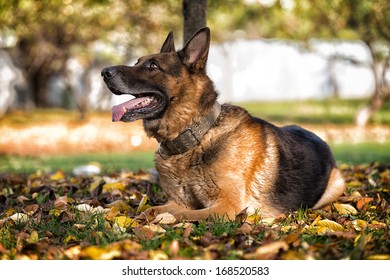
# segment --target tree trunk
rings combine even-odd
[[[184,27],[184,44],[190,39],[193,34],[201,28],[206,26],[206,16],[207,0],[183,0],[183,5]]]
[[[368,104],[359,109],[356,115],[356,125],[362,127],[366,126],[376,111],[377,111],[389,100],[390,96],[390,91],[389,87],[386,83],[385,76],[387,68],[389,68],[390,60],[390,51],[384,63],[381,76],[379,74],[377,68],[378,62],[375,57],[374,51],[371,44],[366,42],[368,46],[371,53],[373,59],[372,66],[372,70],[374,75],[375,85],[374,93],[370,100]]]

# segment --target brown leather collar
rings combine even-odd
[[[178,137],[173,140],[164,141],[159,143],[158,152],[160,156],[164,159],[174,155],[182,154],[199,144],[201,140],[208,130],[213,126],[221,111],[221,105],[217,102],[215,102],[214,106],[207,116],[199,123],[195,123],[185,130],[180,133]]]

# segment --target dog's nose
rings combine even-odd
[[[113,78],[111,77],[115,76],[116,72],[116,68],[112,67],[107,67],[102,70],[101,75],[106,78]]]

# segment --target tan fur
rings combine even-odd
[[[314,210],[322,207],[334,201],[340,196],[342,195],[346,188],[345,183],[343,177],[341,173],[338,169],[334,168],[331,172],[327,187],[324,193],[321,197],[319,201],[313,206]]]

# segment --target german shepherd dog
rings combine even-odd
[[[246,209],[247,213],[257,213],[263,217],[272,217],[304,207],[319,208],[336,200],[345,191],[345,184],[341,174],[336,167],[334,158],[328,145],[313,133],[297,126],[278,127],[264,120],[253,117],[243,108],[228,104],[220,105],[217,101],[218,94],[212,82],[206,73],[206,63],[208,56],[210,41],[210,30],[206,26],[194,34],[180,51],[175,51],[173,32],[169,33],[159,53],[141,57],[134,66],[113,66],[102,69],[102,75],[109,90],[116,95],[129,94],[136,98],[112,108],[113,121],[131,122],[142,118],[145,132],[150,137],[154,137],[159,143],[159,147],[155,154],[155,162],[162,188],[169,198],[167,204],[150,208],[143,214],[148,215],[169,212],[180,220],[194,221],[215,217],[234,219],[237,214]]]

